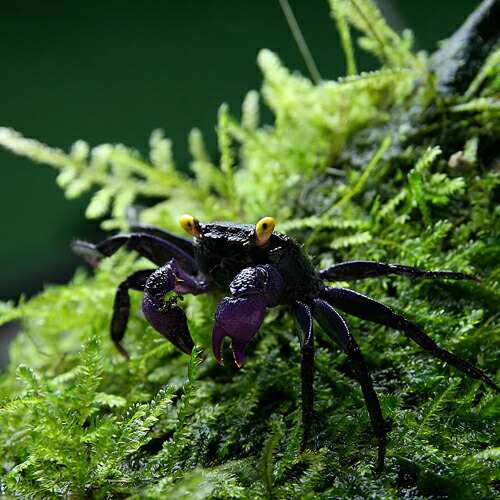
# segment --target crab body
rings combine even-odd
[[[326,282],[355,280],[388,275],[402,275],[412,278],[429,278],[475,280],[471,276],[451,271],[427,271],[402,265],[367,261],[353,261],[340,263],[318,272],[301,246],[290,237],[274,232],[275,221],[269,217],[262,218],[256,225],[217,222],[202,224],[192,216],[181,216],[181,225],[192,237],[192,241],[152,226],[135,226],[131,234],[118,234],[96,244],[76,240],[72,248],[94,266],[100,259],[111,255],[123,247],[136,251],[158,267],[137,271],[120,283],[116,292],[110,329],[111,337],[117,348],[124,356],[128,355],[122,344],[128,321],[130,307],[129,290],[143,291],[142,310],[152,327],[182,351],[190,354],[194,346],[184,311],[177,303],[178,295],[197,294],[218,290],[226,294],[217,307],[212,335],[212,347],[216,360],[222,365],[222,347],[224,338],[230,338],[235,363],[239,368],[245,363],[245,349],[259,330],[268,309],[279,305],[290,309],[296,318],[301,354],[303,447],[310,442],[313,421],[314,345],[313,318],[317,321],[324,331],[347,355],[355,379],[360,385],[378,443],[377,469],[382,469],[385,455],[387,428],[371,378],[360,349],[338,310],[357,317],[397,329],[430,354],[499,391],[497,385],[480,369],[439,346],[415,324],[380,302],[347,288],[329,287]]]
[[[194,243],[195,257],[201,273],[206,281],[223,291],[227,291],[232,281],[243,269],[260,265],[273,265],[281,276],[284,284],[282,292],[276,304],[289,304],[296,300],[307,300],[318,293],[321,281],[309,258],[296,241],[285,235],[278,233],[273,233],[265,246],[255,246],[255,226],[247,224],[237,224],[229,222],[216,222],[208,224],[200,224],[203,238],[196,238]]]

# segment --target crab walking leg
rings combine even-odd
[[[461,280],[476,280],[475,277],[462,273],[446,271],[428,271],[412,267],[396,264],[392,264],[367,261],[349,261],[337,264],[330,267],[319,272],[321,278],[326,281],[334,281],[351,280],[390,275],[402,275],[414,278],[431,278]]]
[[[294,310],[299,328],[299,334],[301,346],[301,382],[302,416],[303,433],[302,444],[302,450],[307,447],[313,434],[314,418],[314,340],[313,323],[310,308],[302,302],[297,301],[294,306]]]
[[[500,393],[499,387],[483,371],[452,353],[438,346],[436,342],[422,331],[418,326],[395,312],[389,307],[364,295],[349,289],[341,288],[323,288],[321,296],[334,306],[354,316],[402,331],[406,336],[415,342],[431,355],[442,360],[468,375],[483,382]]]
[[[178,294],[190,293],[195,294],[207,292],[207,286],[189,275],[179,267],[176,261],[172,259],[165,265],[153,272],[148,278],[145,284],[142,305],[143,312],[149,323],[164,337],[185,353],[190,354],[194,345],[189,330],[185,313],[177,304]],[[170,292],[177,292],[168,298],[164,297]]]
[[[337,313],[333,307],[322,299],[314,299],[313,316],[323,328],[325,332],[335,340],[349,357],[358,381],[361,387],[370,418],[373,430],[378,440],[378,449],[377,470],[381,471],[384,466],[387,438],[386,435],[387,427],[383,417],[378,397],[373,387],[373,383],[360,349],[355,340],[350,333],[346,324],[342,317]]]
[[[132,233],[130,234],[119,234],[106,239],[96,244],[83,241],[77,240],[72,243],[72,248],[74,252],[82,257],[92,265],[97,265],[102,258],[111,256],[124,246],[129,250],[135,250],[141,255],[157,265],[162,266],[174,257],[188,272],[196,273],[198,269],[196,262],[193,257],[176,245],[155,236],[143,233]]]
[[[174,234],[166,230],[153,225],[143,224],[133,224],[130,228],[133,233],[139,233],[152,235],[165,241],[176,246],[188,254],[192,257],[194,257],[194,248],[193,243],[189,240],[183,237]]]
[[[216,310],[214,327],[212,337],[212,343],[214,355],[218,363],[222,365],[222,344],[224,337],[230,337],[232,341],[232,349],[235,363],[240,369],[245,361],[245,349],[262,324],[267,307],[271,307],[278,304],[283,288],[283,279],[275,267],[271,265],[258,265],[258,266],[246,268],[239,272],[230,284],[231,297],[225,297],[219,304]]]
[[[141,270],[135,272],[120,283],[116,291],[113,308],[113,314],[110,326],[110,336],[119,352],[125,357],[129,358],[128,353],[122,345],[121,342],[124,336],[128,322],[130,310],[130,304],[129,289],[143,291],[147,279],[155,270]]]

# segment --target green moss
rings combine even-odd
[[[108,330],[115,287],[127,274],[148,264],[132,255],[119,252],[93,272],[80,270],[68,285],[50,287],[26,303],[0,305],[0,323],[21,317],[23,329],[11,348],[11,365],[0,377],[0,492],[24,497],[259,498],[371,497],[376,498],[494,498],[498,481],[498,452],[492,437],[498,413],[497,401],[487,388],[427,356],[398,333],[348,317],[372,372],[385,414],[392,424],[386,471],[378,478],[373,471],[376,447],[359,387],[342,373],[348,360],[318,332],[316,387],[316,437],[314,449],[301,452],[299,350],[292,319],[273,309],[249,350],[246,368],[217,367],[209,351],[212,318],[218,296],[186,297],[184,301],[193,337],[206,353],[194,352],[191,361],[158,336],[138,313],[138,293],[133,296],[133,311],[125,342],[133,357],[126,363],[110,343]],[[411,53],[411,35],[397,36],[370,0],[330,1],[341,31],[350,77],[316,84],[284,68],[275,54],[262,50],[258,60],[265,77],[262,91],[247,94],[240,123],[222,106],[218,120],[220,160],[211,160],[198,129],[190,134],[192,161],[189,175],[175,169],[169,141],[160,130],[153,133],[149,160],[123,145],[90,146],[79,140],[68,154],[0,128],[0,145],[60,170],[58,181],[70,199],[90,189],[95,192],[86,214],[110,229],[127,229],[126,210],[137,198],[150,197],[156,202],[139,214],[142,221],[177,230],[178,215],[188,212],[204,220],[219,219],[254,222],[263,215],[275,215],[282,229],[306,244],[318,267],[354,258],[399,262],[431,269],[447,269],[480,275],[482,284],[420,281],[391,278],[354,283],[356,288],[406,313],[442,345],[494,374],[499,341],[500,173],[491,148],[499,134],[498,51],[491,53],[464,95],[439,95],[425,55]],[[382,67],[372,73],[353,75],[356,66],[349,28],[362,31],[361,45],[381,59]],[[259,96],[274,114],[274,124],[259,125]]]

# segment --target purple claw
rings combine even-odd
[[[193,293],[191,294],[203,293],[207,288],[206,284],[198,281],[180,268],[173,258],[165,265],[158,269],[149,276],[145,284],[142,308],[146,318],[153,328],[185,353],[190,354],[194,346],[189,330],[185,313],[177,304],[178,294]],[[172,295],[166,297],[167,293]]]
[[[215,358],[219,364],[223,363],[221,349],[223,340],[226,336],[232,339],[232,350],[236,365],[241,368],[245,361],[245,348],[261,326],[265,315],[266,307],[271,307],[278,304],[283,290],[283,280],[279,272],[271,265],[259,265],[254,267],[245,268],[234,278],[229,287],[233,297],[226,297],[218,305],[215,316],[215,322],[212,339]]]
[[[145,317],[154,329],[181,350],[187,354],[191,354],[194,344],[190,334],[185,313],[180,307],[175,304],[166,302],[162,307],[158,307],[157,303],[145,294],[143,301],[142,306]]]
[[[219,364],[223,364],[222,354],[221,350],[224,337],[230,337],[232,340],[232,348],[235,364],[240,368],[244,365],[245,359],[245,348],[261,326],[264,318],[266,308],[266,304],[263,298],[258,296],[251,296],[240,298],[226,298],[221,301],[217,308],[215,316],[215,322],[212,339],[214,356]]]

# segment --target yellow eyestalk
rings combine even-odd
[[[257,246],[263,246],[267,244],[271,235],[273,232],[276,225],[275,220],[271,217],[265,217],[257,222],[255,230],[256,234]]]
[[[201,235],[200,227],[199,222],[197,219],[190,215],[185,214],[180,217],[180,224],[183,229],[190,234],[195,237],[200,237]]]

